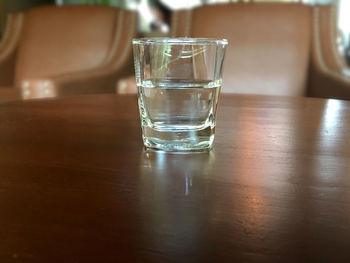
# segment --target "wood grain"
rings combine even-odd
[[[316,99],[260,96],[223,95],[220,99],[214,150],[208,154],[169,154],[145,151],[142,145],[136,97],[130,96],[99,95],[63,99],[20,102],[0,104],[0,262],[350,262],[350,103],[345,101]]]

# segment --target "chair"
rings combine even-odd
[[[5,32],[0,48],[0,100],[10,100],[21,98],[25,99],[99,93],[114,93],[117,79],[123,76],[129,75],[133,72],[131,40],[136,34],[136,13],[116,8],[97,6],[45,6],[32,9],[24,13],[10,14]]]
[[[190,10],[181,10],[173,14],[171,37],[197,37],[228,38],[229,44],[226,53],[222,91],[230,93],[246,93],[276,95],[330,97],[350,99],[350,79],[343,74],[345,63],[336,50],[336,34],[335,11],[332,6],[317,6],[313,7],[300,4],[266,3],[239,3],[235,4],[227,4],[209,5]]]

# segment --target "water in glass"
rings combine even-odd
[[[147,147],[170,151],[203,151],[204,148],[208,150],[211,148],[215,133],[215,117],[220,89],[220,82],[216,82],[205,80],[158,79],[144,80],[138,87],[139,103],[144,142]]]

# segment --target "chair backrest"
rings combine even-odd
[[[122,53],[126,44],[122,43],[126,38],[130,24],[132,12],[116,8],[99,6],[45,6],[32,9],[26,12],[24,16],[24,26],[18,49],[15,79],[15,85],[20,86],[21,81],[25,79],[48,77],[55,75],[86,70],[95,68],[111,62],[112,57],[117,51]]]
[[[305,95],[309,63],[312,32],[312,7],[300,4],[260,3],[232,3],[205,6],[194,9],[175,12],[172,18],[172,24],[171,35],[178,37],[182,36],[220,38],[227,38],[229,43],[226,53],[222,92],[284,95],[298,96]]]

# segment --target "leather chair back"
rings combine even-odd
[[[312,7],[300,4],[260,3],[237,3],[235,4],[227,4],[209,5],[190,10],[184,10],[175,12],[172,18],[171,36],[182,37],[189,36],[193,37],[226,38],[229,42],[225,59],[223,85],[222,91],[230,93],[243,93],[301,96],[305,95],[306,91],[312,31]]]
[[[64,6],[62,7],[48,6],[32,9],[25,13],[24,20],[24,27],[18,49],[16,70],[15,71],[15,84],[18,88],[24,79],[34,79],[53,76],[71,72],[77,72],[96,68],[102,65],[110,63],[111,55],[116,54],[115,49],[123,49],[125,44],[131,43],[122,43],[128,33],[128,19],[131,15],[129,12],[121,9],[98,6]]]

